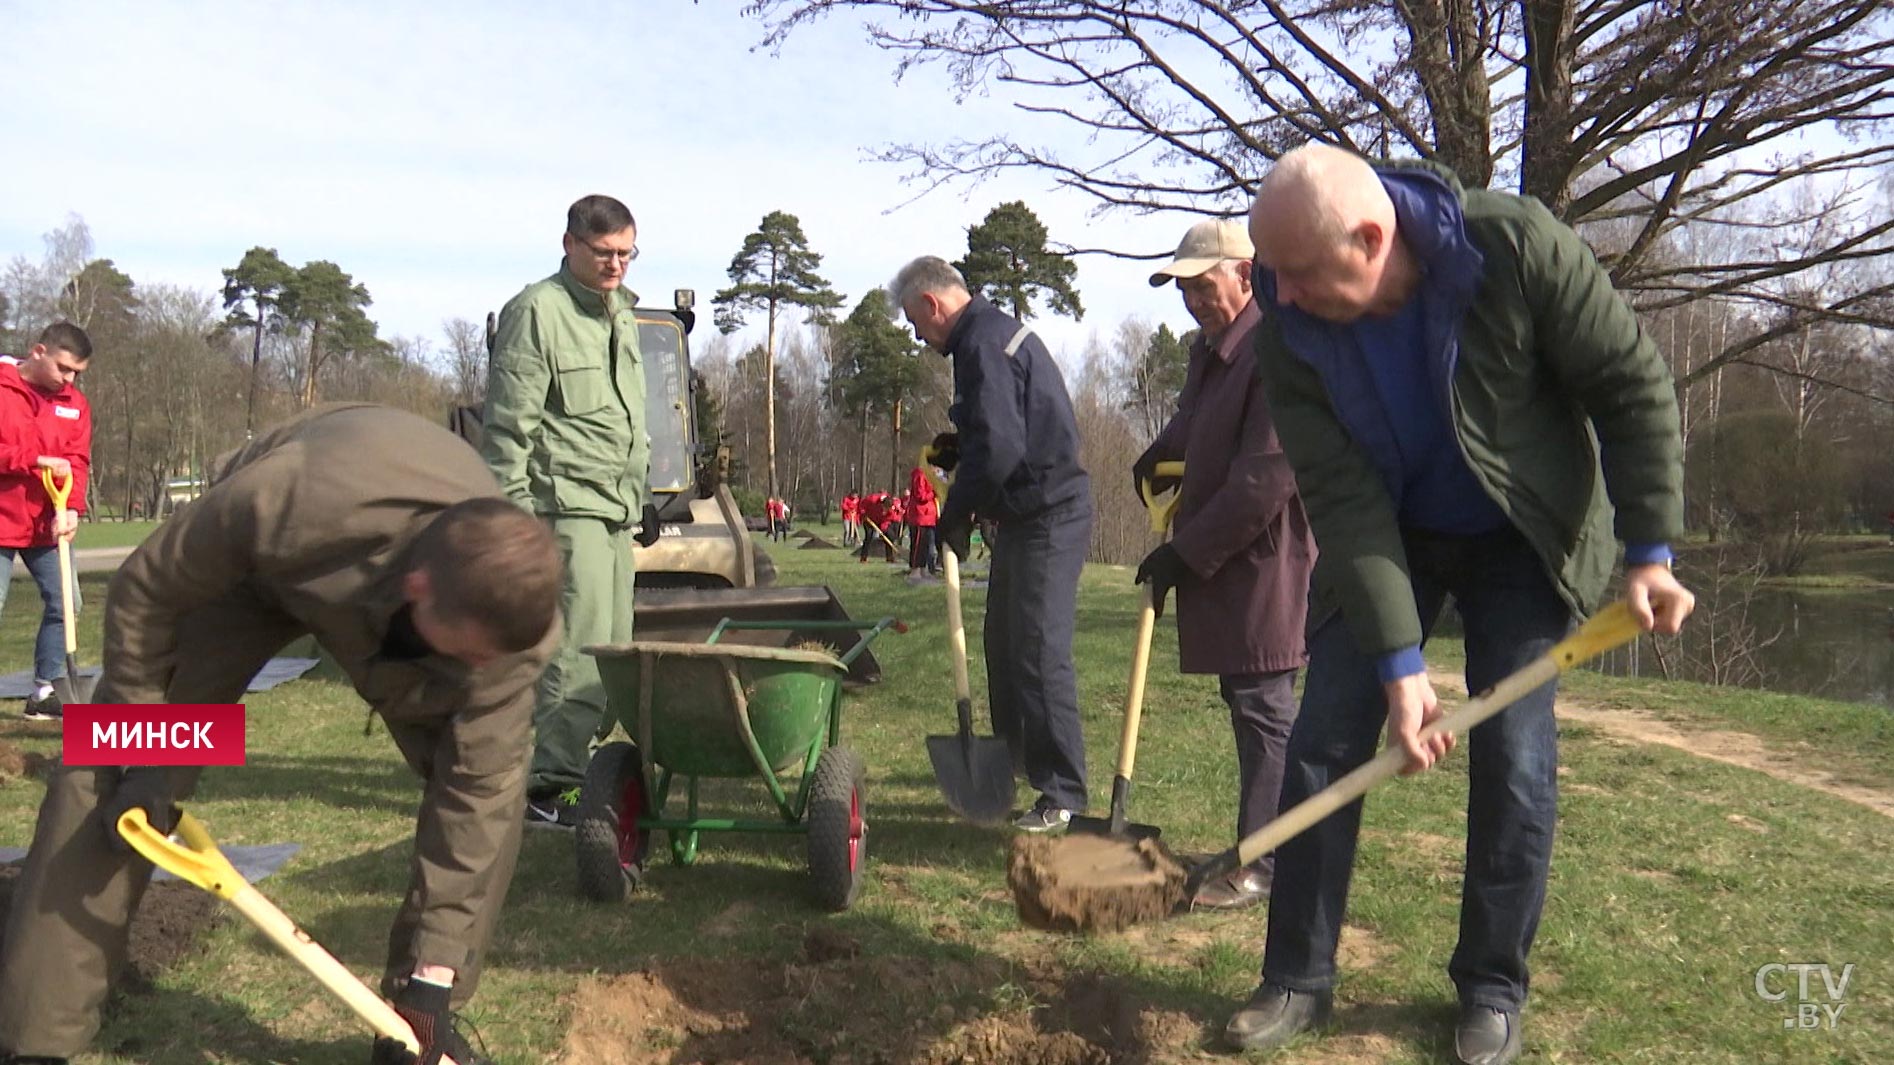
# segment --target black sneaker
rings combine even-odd
[[[569,830],[576,827],[579,796],[579,789],[575,788],[539,798],[529,797],[526,804],[524,817],[528,827]]]
[[[36,698],[30,696],[26,701],[23,716],[27,721],[54,721],[63,719],[63,704],[56,693],[50,692],[44,696]],[[16,1059],[25,1062],[35,1059]]]
[[[1013,822],[1013,827],[1020,831],[1037,834],[1063,831],[1069,826],[1073,812],[1059,807],[1050,800],[1042,796],[1033,807]]]

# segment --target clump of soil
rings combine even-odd
[[[769,964],[750,959],[679,959],[656,962],[639,972],[591,978],[579,988],[559,1065],[678,1065],[743,1062],[753,1065],[804,1065],[819,1061],[867,1065],[1143,1065],[1202,1043],[1203,1024],[1198,1018],[1145,1006],[1117,979],[1049,972],[1029,973],[996,958],[960,959],[848,955],[827,960]],[[803,957],[811,960],[851,936],[818,926],[805,940]],[[996,1002],[992,994],[1002,986],[1021,992]]]
[[[817,535],[809,534],[807,539],[800,545],[798,549],[826,549],[831,550],[840,549],[837,545]]]
[[[215,897],[195,887],[174,881],[150,884],[131,923],[128,966],[114,986],[115,993],[148,994],[158,975],[197,950],[202,936],[225,917]],[[10,909],[21,866],[0,866],[0,937],[4,937],[5,915]]]
[[[1056,838],[1024,836],[1014,838],[1006,873],[1023,923],[1048,931],[1083,932],[1108,932],[1171,914],[1182,903],[1187,872],[1160,842],[1149,838],[1132,841],[1091,834],[1070,833]]]
[[[41,777],[53,763],[53,759],[36,753],[26,752],[11,744],[0,740],[0,783],[25,777]]]

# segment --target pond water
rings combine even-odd
[[[1775,638],[1754,655],[1763,675],[1752,687],[1879,705],[1894,710],[1894,589],[1856,592],[1762,589],[1750,601],[1747,620],[1757,642]],[[1662,672],[1647,640],[1604,657],[1592,667],[1612,675],[1662,676]],[[1709,628],[1698,624],[1716,604],[1700,597],[1697,612],[1684,629],[1685,654],[1704,659]]]

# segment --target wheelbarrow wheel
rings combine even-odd
[[[868,839],[864,765],[859,756],[845,748],[831,747],[820,754],[811,788],[808,812],[808,862],[819,902],[833,911],[845,910],[855,901],[862,886]]]
[[[575,835],[578,880],[583,895],[601,902],[621,902],[627,899],[643,879],[651,835],[637,824],[647,808],[641,753],[633,743],[615,742],[600,748],[590,762],[581,791]]]

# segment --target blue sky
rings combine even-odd
[[[629,281],[649,303],[668,303],[672,288],[692,287],[706,303],[744,237],[770,209],[798,214],[829,278],[852,303],[915,254],[963,255],[965,229],[1003,199],[1027,199],[1059,240],[1154,250],[1171,248],[1194,218],[1089,217],[1090,202],[1029,176],[937,191],[915,203],[898,167],[868,160],[865,149],[900,140],[940,141],[1004,130],[1037,143],[1076,146],[1075,131],[982,97],[956,104],[941,74],[922,69],[895,85],[891,62],[845,17],[800,30],[777,57],[755,48],[762,27],[738,16],[736,0],[648,0],[608,5],[360,3],[0,3],[11,65],[0,132],[15,161],[0,188],[0,258],[41,256],[40,236],[76,212],[90,224],[97,250],[140,282],[170,282],[212,291],[250,245],[274,246],[290,263],[329,258],[369,287],[383,334],[420,335],[437,344],[443,318],[480,319],[524,285],[556,268],[565,206],[583,193],[606,192],[627,201],[639,220],[641,254]],[[1129,314],[1181,328],[1190,323],[1174,290],[1147,287],[1148,265],[1084,256],[1077,281],[1088,312],[1082,324],[1050,318],[1037,323],[1055,347],[1074,355],[1092,332],[1108,339]]]

